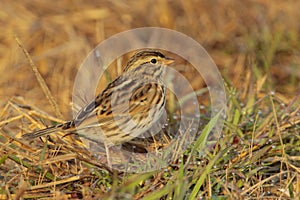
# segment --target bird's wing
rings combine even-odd
[[[123,117],[124,118],[130,118],[135,116],[144,115],[155,105],[159,105],[163,106],[165,101],[164,96],[164,89],[162,85],[156,82],[148,82],[144,84],[139,84],[141,77],[128,77],[124,75],[120,77],[108,85],[106,89],[96,97],[94,101],[90,103],[79,112],[77,116],[74,120],[75,125],[78,125],[83,128],[92,124],[98,123],[98,125],[106,124],[107,126],[111,125],[107,122],[112,122]]]

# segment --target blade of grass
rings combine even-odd
[[[0,165],[2,165],[6,160],[8,156],[7,155],[3,155],[0,159]]]
[[[189,195],[189,200],[193,200],[196,199],[198,193],[206,178],[210,173],[212,168],[216,163],[216,162],[221,156],[222,155],[228,150],[226,149],[220,152],[210,161],[206,167],[205,166],[204,172],[201,173],[201,175],[197,181],[194,188],[193,189],[190,196]]]
[[[184,171],[185,173],[184,169],[184,165],[182,161],[180,164],[180,166],[177,177],[176,176],[177,187],[175,188],[174,197],[173,199],[184,199],[184,197],[186,194],[186,187],[187,189],[184,178],[185,176]]]
[[[204,148],[207,138],[209,134],[215,126],[219,120],[219,118],[223,110],[220,111],[214,116],[204,128],[202,132],[196,142],[194,146],[193,151],[198,150],[198,151],[202,151]]]
[[[174,183],[172,184],[167,185],[161,189],[155,191],[149,194],[142,199],[145,200],[155,200],[159,199],[164,196],[168,194],[173,191],[173,190],[176,186],[176,184]]]
[[[54,109],[55,113],[56,113],[57,117],[61,118],[63,117],[55,100],[50,91],[50,90],[47,85],[37,68],[31,58],[28,52],[24,47],[20,40],[17,36],[15,36],[15,40],[16,40],[19,46],[22,50],[28,60],[31,67],[42,89],[42,90],[49,101],[51,105]]]
[[[120,191],[123,192],[128,191],[126,190],[130,190],[135,187],[141,182],[147,179],[153,175],[153,173],[145,173],[147,174],[142,174],[136,175],[131,178],[122,186]]]
[[[43,169],[38,167],[34,167],[27,162],[22,160],[16,156],[14,155],[9,155],[8,157],[15,162],[20,165],[24,166],[29,169],[32,168],[33,168],[36,173],[40,173],[45,171]],[[52,173],[46,172],[45,177],[50,180],[52,181],[56,180],[55,179],[54,175],[50,174]]]
[[[187,167],[189,163],[192,156],[197,149],[199,152],[203,150],[206,143],[207,138],[209,134],[218,121],[221,113],[222,113],[222,110],[214,116],[204,128],[202,132],[195,143],[194,147],[193,147],[187,160],[185,165],[185,169]]]

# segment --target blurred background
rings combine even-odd
[[[19,38],[27,49],[58,103],[60,109],[67,120],[71,117],[71,106],[70,106],[73,83],[77,70],[84,59],[93,48],[102,41],[117,33],[134,28],[151,26],[168,28],[184,33],[199,42],[209,53],[219,68],[225,81],[234,87],[239,88],[244,87],[243,83],[252,76],[259,80],[263,79],[267,84],[263,87],[264,92],[276,91],[284,101],[289,102],[299,91],[300,65],[300,1],[260,0],[247,0],[243,1],[231,0],[214,0],[210,1],[198,0],[181,0],[173,1],[169,0],[151,1],[89,1],[77,0],[69,1],[65,0],[53,2],[36,0],[27,1],[0,1],[0,75],[0,107],[4,106],[12,96],[22,96],[28,102],[54,115],[53,110],[41,89],[27,60],[15,39],[15,35]]]

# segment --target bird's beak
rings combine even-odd
[[[172,58],[165,58],[163,61],[164,66],[165,65],[169,65],[175,62],[176,61]]]

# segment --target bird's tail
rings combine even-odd
[[[38,137],[44,136],[49,134],[61,131],[63,131],[63,124],[59,124],[59,125],[54,126],[43,129],[33,132],[24,134],[22,137],[23,138],[27,140],[32,140]]]

